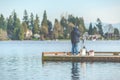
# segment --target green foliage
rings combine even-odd
[[[13,35],[14,28],[13,23],[13,19],[12,15],[10,15],[7,21],[7,33],[9,38],[12,39]]]
[[[82,35],[87,31],[85,26],[83,17],[76,17],[72,15],[68,15],[67,17],[62,16],[60,20],[60,22],[56,19],[55,18],[54,25],[53,27],[51,20],[47,20],[47,15],[46,10],[44,11],[43,16],[43,20],[41,21],[41,25],[39,25],[40,23],[39,18],[37,14],[36,15],[35,20],[34,17],[33,13],[30,14],[30,17],[27,13],[27,9],[26,11],[25,9],[23,17],[23,21],[19,21],[21,20],[17,17],[17,14],[14,10],[12,13],[6,20],[2,14],[0,14],[0,27],[1,33],[4,37],[0,38],[2,39],[6,39],[4,38],[8,36],[10,38],[8,39],[17,40],[32,39],[32,38],[34,39],[33,35],[38,34],[41,38],[42,40],[47,39],[70,39],[70,34],[73,28],[73,26],[77,26]],[[120,32],[119,31],[116,27],[115,30],[113,27],[109,26],[108,31],[105,35],[104,35],[102,27],[102,23],[100,19],[98,18],[96,22],[96,26],[94,26],[94,29],[91,22],[89,26],[88,33],[89,35],[100,34],[103,38],[103,36],[107,38],[105,39],[119,39]],[[7,32],[7,36],[6,34]]]
[[[100,19],[98,18],[97,17],[97,22],[96,26],[98,27],[98,31],[101,36],[103,36],[103,34],[102,23]]]
[[[27,25],[28,26],[29,26],[29,22],[28,17],[27,10],[24,10],[24,13],[23,20]]]
[[[19,29],[18,36],[19,41],[20,40],[24,40],[24,30],[22,29],[24,29],[22,25]]]
[[[38,15],[36,15],[36,19],[34,21],[33,34],[39,34],[39,19]]]
[[[41,33],[45,39],[46,38],[48,37],[48,23],[46,10],[45,9],[43,16],[43,18],[41,26]]]
[[[52,22],[48,20],[47,19],[48,27],[48,33],[49,35],[52,29]]]
[[[98,34],[97,28],[95,26],[92,31],[92,34]]]
[[[22,22],[23,33],[26,34],[28,27],[27,29],[27,25],[26,22]]]
[[[34,17],[33,13],[31,13],[30,18],[30,24],[29,29],[32,30],[34,26]]]
[[[83,17],[80,17],[79,20],[80,22],[78,27],[80,31],[81,28],[82,30],[81,29],[82,34],[85,33],[86,30]]]
[[[119,39],[120,35],[119,37],[120,33],[119,30],[116,28],[114,28],[114,39]]]
[[[21,26],[19,18],[17,18],[17,15],[15,11],[13,11],[13,14],[9,16],[8,20],[6,21],[8,22],[7,25],[7,33],[9,38],[15,40],[19,40],[19,35],[18,37],[19,31],[19,29]]]
[[[48,27],[47,18],[47,14],[45,9],[43,16],[42,25],[43,26],[44,26]]]
[[[72,15],[68,15],[68,22],[70,22],[74,24],[75,26],[76,24],[76,20],[74,16]]]
[[[15,11],[13,13],[13,30],[12,39],[15,40],[19,40],[19,37],[21,36],[19,36],[21,24],[19,18],[17,18],[17,15]]]
[[[47,22],[48,24],[48,33],[47,37],[49,38],[46,39],[53,39],[53,33],[52,35],[53,30],[52,26],[52,22],[48,20]]]
[[[53,31],[54,39],[57,39],[61,36],[63,36],[63,29],[60,24],[58,20],[56,18],[55,21]]]
[[[0,28],[4,30],[8,29],[7,28],[7,25],[3,15],[1,13],[0,18]]]
[[[81,35],[83,35],[85,31],[84,32],[84,27],[80,24],[78,28],[81,33]]]
[[[45,35],[49,34],[48,33],[48,30],[46,26],[42,26],[41,29],[41,33],[42,35],[46,37]]]
[[[118,36],[120,34],[118,29],[116,28],[114,28],[114,34]]]
[[[92,23],[90,23],[89,27],[88,34],[91,35],[93,34]]]
[[[77,16],[76,19],[73,15],[69,15],[68,18],[69,27],[71,23],[75,26],[78,26],[78,28],[82,35],[86,30],[83,17],[78,18]]]
[[[15,22],[14,29],[14,35],[13,39],[18,40],[19,40],[19,36],[18,36],[20,31],[19,30],[21,26],[20,24],[20,20],[18,18]]]
[[[65,17],[63,15],[60,21],[61,26],[64,28],[68,27],[67,26],[67,19],[63,18]]]
[[[63,15],[60,21],[60,23],[63,29],[63,32],[64,38],[67,38],[67,34],[69,33],[68,30],[67,18],[66,20],[64,17]]]

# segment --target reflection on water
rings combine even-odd
[[[78,64],[77,62],[72,62],[72,70],[71,68],[72,72],[72,77],[71,75],[72,79],[73,80],[79,80],[79,75],[80,77]]]
[[[71,68],[72,71],[71,72],[72,76],[71,77],[72,79],[70,80],[80,80],[81,77],[83,80],[86,78],[86,62],[72,62],[72,70]]]
[[[81,71],[81,75],[84,80],[86,77],[86,62],[81,62],[81,68],[80,66]]]

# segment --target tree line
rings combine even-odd
[[[40,20],[38,14],[35,15],[34,16],[32,12],[29,17],[27,11],[28,10],[24,10],[24,13],[23,18],[21,21],[18,17],[16,12],[14,10],[11,15],[7,18],[4,17],[2,13],[0,16],[0,40],[8,39],[11,40],[31,40],[38,39],[43,40],[64,39],[70,39],[70,33],[72,30],[73,25],[74,27],[74,23],[78,28],[81,33],[81,35],[84,35],[85,32],[88,32],[88,35],[93,35],[98,34],[102,36],[100,37],[106,38],[106,36],[108,35],[107,32],[105,36],[105,32],[104,34],[102,27],[102,23],[100,19],[98,18],[94,27],[93,27],[91,22],[88,30],[85,26],[83,17],[76,17],[72,15],[71,14],[66,17],[62,15],[60,21],[57,19],[54,20],[54,24],[47,18],[47,14],[46,9],[43,14],[43,18],[40,23]],[[118,37],[119,32],[120,31],[116,28],[115,27],[114,34],[116,34]]]

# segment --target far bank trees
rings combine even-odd
[[[8,18],[5,18],[3,14],[0,14],[0,32],[1,30],[0,36],[1,40],[7,39],[16,40],[37,40],[42,39],[40,40],[57,39],[70,39],[70,34],[73,28],[73,26],[76,26],[79,30],[81,34],[81,37],[84,33],[88,32],[89,35],[93,35],[97,34],[102,36],[103,38],[108,39],[119,39],[120,33],[119,34],[119,29],[115,28],[111,29],[115,31],[112,32],[112,37],[110,32],[111,31],[109,31],[105,33],[103,31],[103,25],[100,19],[98,18],[96,21],[95,25],[94,26],[91,22],[88,29],[87,31],[87,29],[84,22],[84,18],[82,17],[74,16],[71,14],[66,16],[62,15],[59,21],[56,17],[53,23],[48,19],[46,9],[43,13],[43,16],[41,20],[40,19],[39,15],[37,14],[34,15],[33,13],[28,14],[27,10],[24,10],[23,15],[22,21],[21,19],[20,19],[15,11],[16,10],[14,10],[11,15],[10,14]],[[3,37],[1,37],[1,35],[6,35]]]

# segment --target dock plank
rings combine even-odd
[[[51,53],[47,52],[43,52],[42,55],[42,60],[45,61],[84,61],[97,62],[95,61],[100,62],[100,61],[105,62],[120,62],[120,56],[118,55],[111,55],[107,56],[105,55],[106,56],[102,55],[90,56],[86,55],[88,56],[78,56],[74,55],[76,56],[70,55],[70,52],[59,52],[61,53],[57,52],[49,52]],[[102,54],[113,54],[113,52],[95,52],[95,54],[99,54],[97,53]],[[118,54],[120,53],[118,52],[117,52]],[[114,53],[116,53],[115,51]]]

